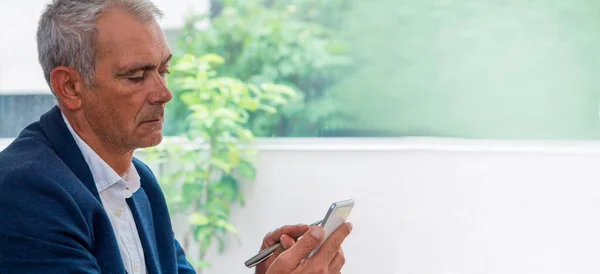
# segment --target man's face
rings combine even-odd
[[[98,21],[95,85],[82,92],[82,106],[83,112],[96,136],[111,149],[130,150],[157,145],[162,139],[162,127],[164,119],[165,104],[172,99],[172,95],[166,86],[166,76],[171,54],[160,27],[156,22],[148,23],[141,22],[132,15],[120,10],[112,10],[101,16]]]

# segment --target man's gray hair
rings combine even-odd
[[[162,18],[162,11],[148,0],[53,0],[51,4],[48,4],[40,19],[37,32],[38,58],[46,80],[51,90],[55,94],[50,81],[50,75],[53,69],[59,66],[71,67],[79,72],[83,78],[86,86],[92,86],[95,82],[95,70],[97,49],[96,44],[97,29],[96,22],[101,15],[108,10],[116,8],[129,12],[143,22],[150,22]]]

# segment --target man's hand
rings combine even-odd
[[[265,274],[271,265],[281,253],[293,246],[295,242],[294,238],[297,238],[303,235],[308,231],[310,227],[305,224],[301,224],[297,225],[292,225],[284,226],[269,233],[265,237],[261,246],[260,250],[263,250],[280,242],[282,246],[276,250],[270,257],[256,266],[256,274]]]
[[[345,258],[341,248],[341,244],[350,233],[352,229],[351,223],[345,223],[338,228],[323,244],[317,253],[308,259],[305,259],[321,242],[324,236],[324,231],[322,227],[317,226],[313,227],[296,243],[289,242],[284,244],[289,248],[281,252],[276,258],[273,254],[270,259],[275,258],[269,265],[266,274],[295,274],[312,273],[335,274],[341,273],[341,269],[345,263]],[[288,244],[294,244],[290,248]],[[265,272],[256,272],[260,274]]]

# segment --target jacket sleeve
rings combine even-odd
[[[194,268],[189,262],[186,257],[185,253],[183,249],[175,238],[174,243],[175,241],[175,247],[177,259],[177,263],[178,273],[181,274],[196,274],[196,272]]]
[[[100,269],[96,260],[91,253],[91,233],[80,209],[69,193],[46,175],[34,172],[17,172],[0,179],[0,273],[100,273]]]

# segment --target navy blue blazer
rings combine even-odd
[[[108,216],[105,212],[89,168],[61,116],[60,110],[55,106],[37,121],[26,127],[12,143],[0,153],[0,273],[126,273],[114,233]],[[141,188],[127,201],[132,211],[142,243],[148,273],[195,273],[174,235],[164,196],[155,177],[149,168],[137,158],[133,162],[141,178]]]

